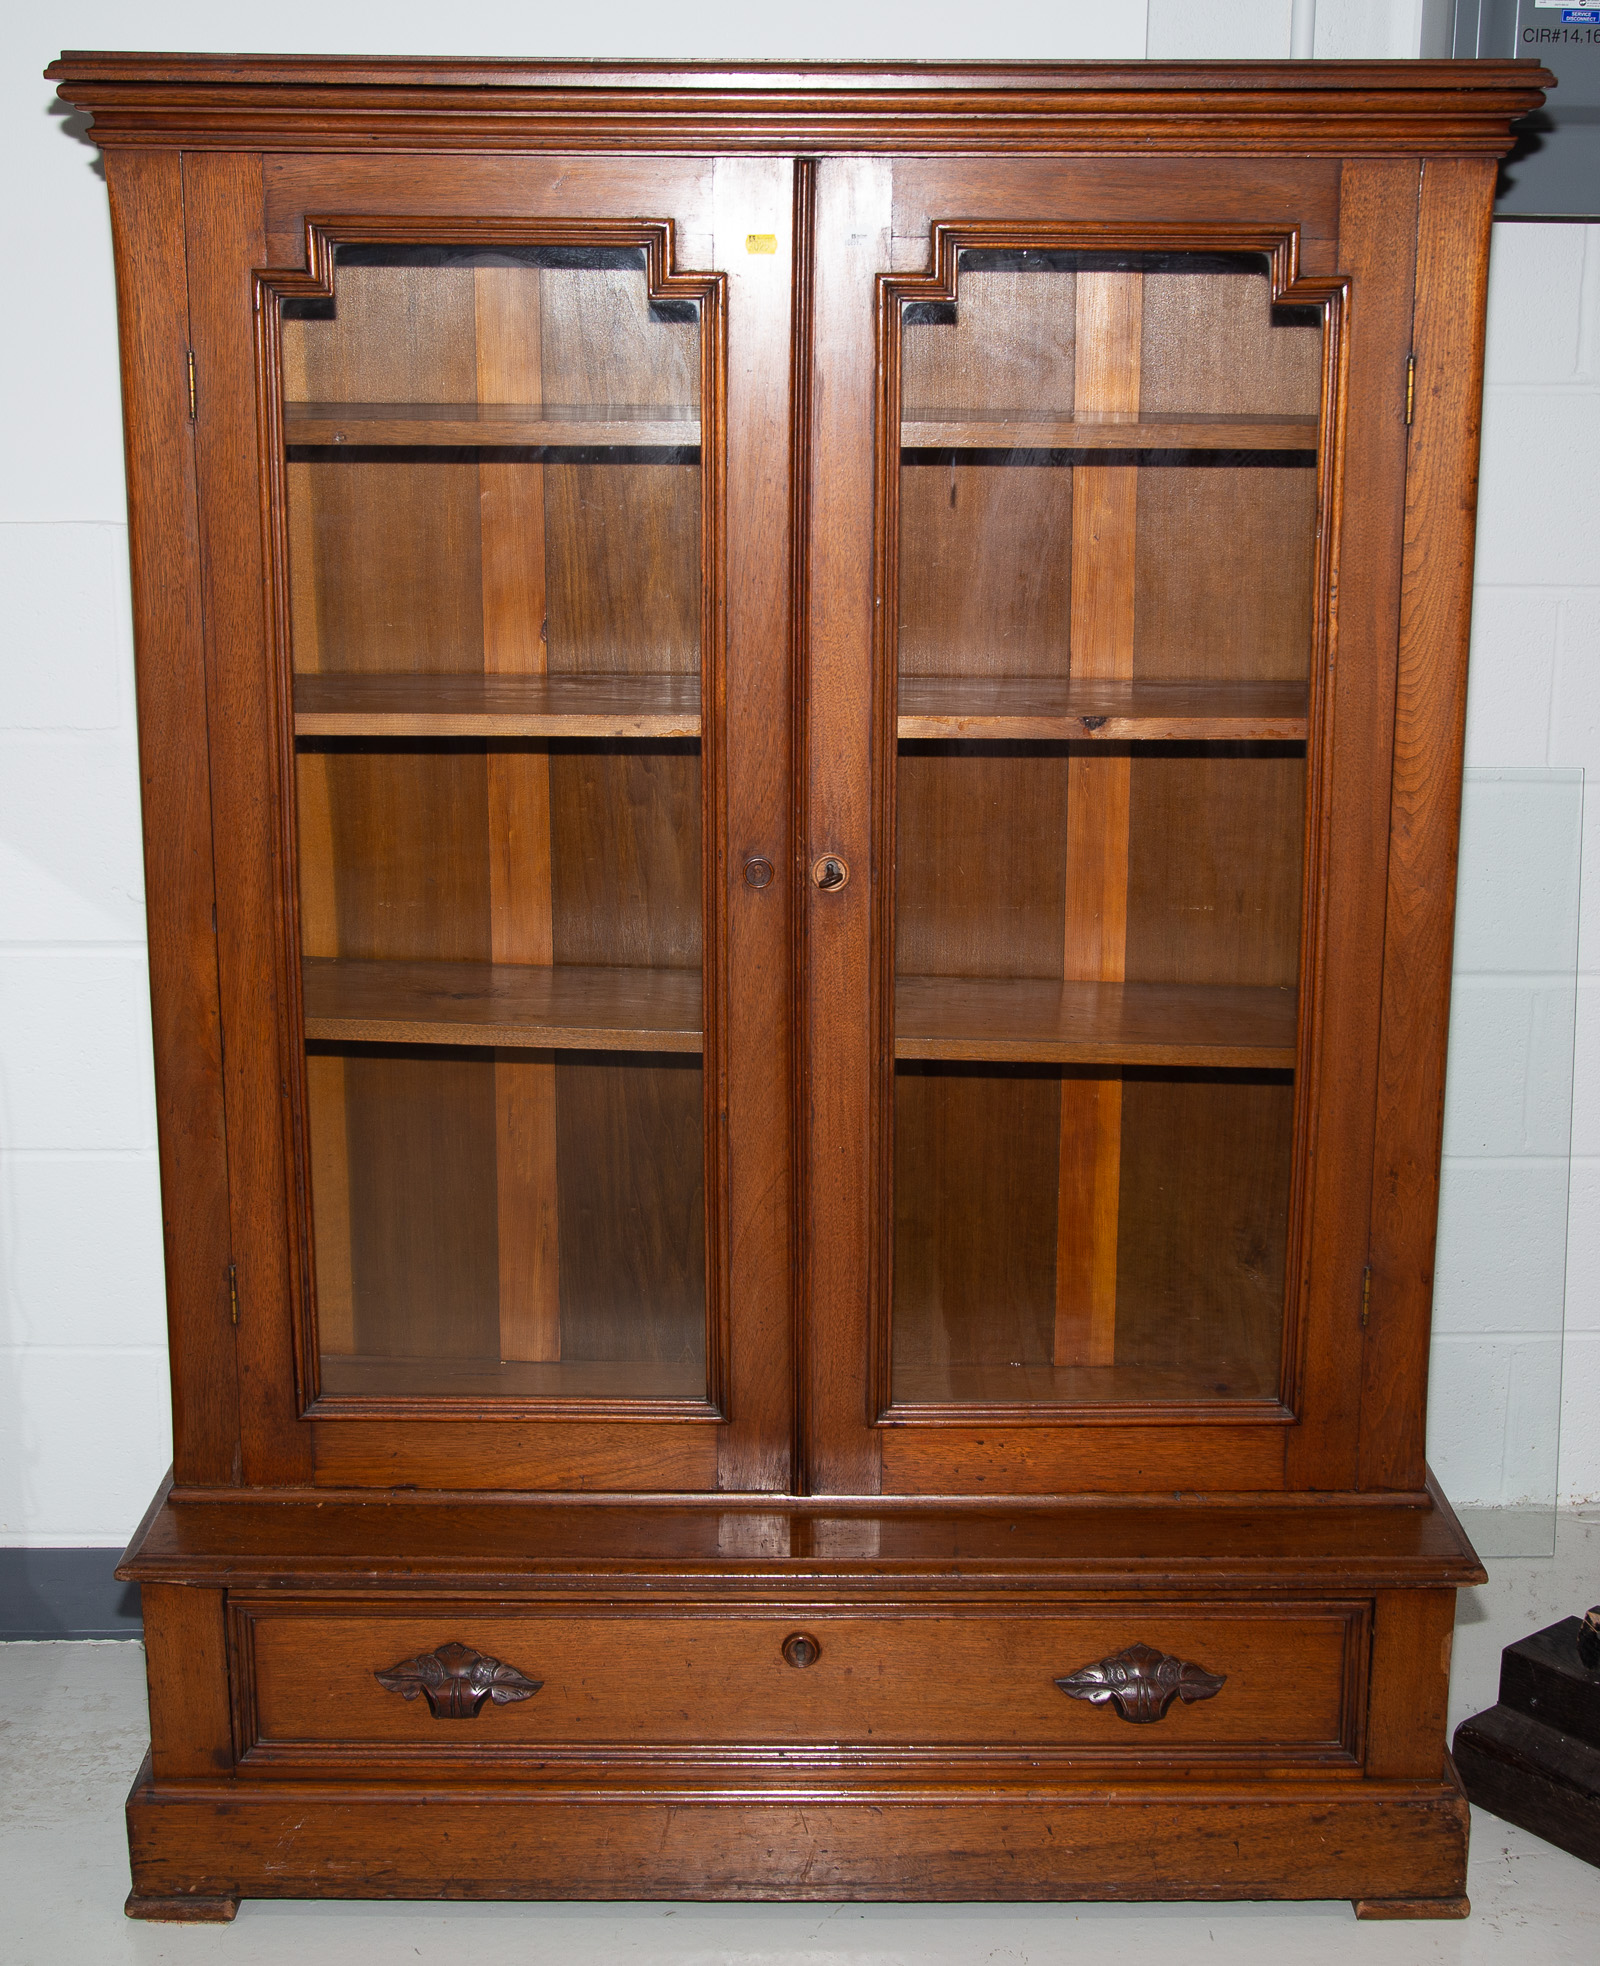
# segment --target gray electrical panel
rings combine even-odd
[[[1559,86],[1550,92],[1544,109],[1523,122],[1517,146],[1503,166],[1495,206],[1496,218],[1600,219],[1600,6],[1573,6],[1561,0],[1455,0],[1453,55],[1459,58],[1524,58],[1539,61],[1558,77]]]

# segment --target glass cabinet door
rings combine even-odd
[[[899,322],[897,761],[893,774],[894,1014],[890,1406],[903,1409],[1275,1402],[1283,1385],[1306,835],[1308,691],[1313,642],[1323,330],[1321,316],[1277,307],[1261,256],[968,249],[960,252],[954,302],[902,301]]]
[[[331,299],[282,303],[283,411],[305,1072],[304,1126],[315,1275],[315,1391],[326,1401],[628,1400],[707,1402],[708,1382],[702,967],[702,386],[710,349],[704,297],[653,294],[645,243],[477,248],[340,245]]]

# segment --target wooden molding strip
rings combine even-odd
[[[197,56],[73,52],[45,71],[65,100],[93,113],[95,142],[278,151],[664,149],[702,153],[780,149],[1250,153],[1377,155],[1405,152],[1505,154],[1512,120],[1538,107],[1553,76],[1529,62],[1115,64],[837,64],[729,66],[660,62],[610,68],[585,62]]]

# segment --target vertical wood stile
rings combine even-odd
[[[715,605],[701,647],[708,732],[703,783],[709,817],[727,849],[712,841],[705,858],[717,893],[706,897],[707,996],[720,997],[706,1023],[705,1067],[716,1111],[715,1073],[721,1072],[727,1138],[737,1150],[707,1157],[708,1287],[716,1277],[719,1217],[724,1268],[708,1338],[725,1356],[721,1393],[727,1418],[718,1431],[718,1484],[722,1489],[784,1491],[795,1478],[793,1159],[787,1125],[794,1085],[792,893],[782,877],[754,889],[742,876],[745,857],[757,852],[782,868],[793,825],[789,788],[793,767],[793,582],[795,513],[791,473],[796,437],[795,315],[809,304],[812,171],[776,157],[718,158],[714,183],[714,261],[726,282],[718,320],[704,308],[701,409],[707,440],[715,441],[717,396],[722,393],[720,474],[713,454],[704,496],[717,499],[706,534],[725,571],[718,597],[708,565],[706,599]],[[751,251],[747,241],[769,235],[776,251]]]
[[[334,1054],[309,1054],[306,1059],[307,1129],[314,1176],[313,1239],[317,1341],[324,1354],[350,1354],[355,1347],[345,1060]],[[306,958],[337,957],[339,944],[332,795],[326,754],[316,748],[298,754],[295,760],[301,951]],[[313,469],[303,461],[286,465],[292,655],[295,674],[317,674],[322,667],[317,600],[317,548]],[[305,396],[303,340],[297,327],[284,335],[283,384],[287,399]]]
[[[239,1400],[235,1329],[222,1313],[223,1279],[232,1254],[222,1065],[215,872],[208,748],[194,734],[205,729],[207,701],[195,444],[188,420],[183,355],[192,337],[182,280],[147,278],[148,268],[178,261],[185,248],[181,160],[175,153],[117,151],[104,158],[112,215],[123,366],[132,612],[140,653],[136,681],[160,1175],[164,1194],[163,1241],[173,1380],[173,1464],[176,1480],[225,1487],[239,1482]]]
[[[548,1361],[560,1358],[555,1063],[547,1054],[501,1050],[496,1056],[495,1088],[500,1350],[506,1360]],[[479,465],[484,667],[487,674],[534,674],[546,670],[545,508],[542,464],[486,458]],[[547,751],[491,747],[487,764],[491,956],[495,963],[550,964],[553,958],[549,761]],[[539,276],[523,268],[479,267],[474,275],[478,401],[532,404],[541,401]]]
[[[872,517],[877,490],[872,444],[861,441],[878,411],[876,349],[856,325],[874,304],[876,275],[890,260],[895,167],[886,159],[828,157],[816,170],[812,366],[810,559],[799,575],[807,584],[800,876],[806,900],[803,928],[804,1103],[807,1170],[803,1205],[804,1303],[811,1330],[805,1393],[807,1480],[812,1493],[873,1494],[881,1488],[881,1439],[868,1420],[863,1378],[874,1352],[868,1309],[874,1303],[876,1218],[872,1182],[887,1184],[868,1147],[882,1138],[882,1000],[875,997],[872,934],[886,934],[874,889],[871,841],[883,794],[872,751],[875,605]],[[818,854],[840,854],[858,872],[845,888],[825,896],[805,874]]]
[[[1057,1234],[1055,1363],[1105,1365],[1114,1362],[1121,1146],[1122,1088],[1119,1076],[1110,1074],[1062,1079]],[[1068,769],[1064,980],[1114,982],[1124,979],[1131,764],[1125,755],[1071,759]],[[1074,676],[1102,680],[1132,679],[1138,471],[1130,462],[1076,466],[1073,487],[1070,671]],[[1076,283],[1074,414],[1111,420],[1138,416],[1143,282],[1140,273],[1079,272]]]
[[[1324,977],[1320,985],[1317,1042],[1323,1060],[1316,1086],[1305,1198],[1308,1219],[1298,1423],[1286,1437],[1286,1469],[1291,1487],[1357,1487],[1362,1341],[1359,1308],[1370,1245],[1380,1018],[1385,962],[1390,793],[1394,770],[1397,629],[1401,619],[1408,430],[1404,421],[1406,356],[1412,350],[1419,160],[1360,157],[1342,162],[1336,265],[1351,280],[1351,308],[1336,519],[1332,672],[1325,726],[1321,825],[1334,849],[1324,854],[1320,903]],[[1374,1263],[1374,1285],[1381,1291],[1383,1267]]]
[[[259,350],[249,271],[266,263],[260,156],[218,153],[184,157],[182,167],[190,339],[202,385],[193,430],[206,653],[205,737],[209,753],[215,884],[214,937],[226,1047],[219,1050],[225,1098],[231,1261],[241,1315],[232,1329],[238,1370],[238,1436],[234,1478],[247,1485],[306,1481],[312,1474],[312,1438],[301,1424],[293,1320],[268,1308],[293,1303],[298,1292],[297,1251],[281,1230],[289,1215],[282,1085],[284,1032],[277,1019],[281,911],[289,899],[278,883],[283,862],[275,784],[282,760],[262,688],[268,587],[263,553],[261,425],[256,413]],[[215,1315],[229,1317],[226,1274],[216,1277]]]
[[[1420,186],[1412,349],[1416,365],[1414,419],[1408,433],[1384,951],[1370,1234],[1374,1314],[1364,1326],[1358,1479],[1361,1488],[1416,1488],[1425,1477],[1425,1421],[1449,1006],[1472,581],[1490,216],[1487,161],[1429,159]]]

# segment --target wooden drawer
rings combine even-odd
[[[254,1765],[361,1757],[363,1761],[680,1759],[738,1761],[928,1757],[1354,1765],[1359,1764],[1371,1611],[1368,1603],[1060,1606],[1008,1613],[950,1605],[536,1608],[461,1603],[364,1605],[235,1597],[230,1608],[236,1739],[241,1758]],[[1149,1650],[1106,1673],[1120,1685],[1120,1707],[1090,1670],[1137,1645]],[[1174,1689],[1156,1664],[1163,1656],[1192,1667]],[[508,1674],[471,1666],[469,1652],[502,1664]],[[798,1635],[818,1648],[808,1664]]]

